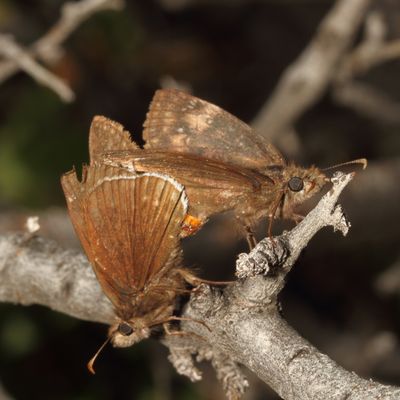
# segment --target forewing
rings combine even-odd
[[[103,162],[114,167],[119,167],[139,173],[152,171],[159,173],[163,173],[174,178],[186,188],[191,187],[204,188],[222,190],[236,190],[240,192],[257,190],[261,182],[269,181],[271,185],[275,182],[267,177],[268,176],[249,169],[203,158],[199,156],[187,154],[147,150],[137,150],[133,151],[122,151],[110,152],[105,155]]]
[[[200,155],[201,156],[252,169],[262,170],[267,166],[284,164],[284,159],[275,147],[268,143],[264,143],[261,137],[255,134],[249,126],[221,108],[184,92],[172,89],[163,89],[156,92],[151,103],[144,126],[143,138],[146,142],[145,148]]]
[[[151,173],[140,175],[109,166],[93,164],[84,173],[82,184],[78,181],[74,170],[63,176],[62,183],[72,221],[83,247],[103,289],[117,309],[127,309],[132,303],[132,298],[145,288],[155,277],[164,274],[163,268],[168,264],[169,256],[175,253],[178,246],[182,222],[186,214],[187,202],[182,186],[169,177]]]
[[[131,139],[129,132],[125,130],[122,125],[107,118],[102,116],[94,116],[90,129],[89,138],[89,150],[91,163],[98,161],[101,161],[103,153],[108,151],[136,149],[138,147]]]

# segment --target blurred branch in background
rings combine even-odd
[[[40,225],[40,231],[43,236],[50,238],[56,241],[65,248],[72,248],[79,249],[81,248],[74,231],[68,214],[65,208],[52,207],[40,211],[36,211],[35,214],[39,217]],[[23,230],[27,219],[32,213],[24,212],[20,212],[8,210],[0,212],[0,234],[4,234],[10,232],[14,232]]]
[[[228,6],[226,7],[249,5],[247,4],[268,3],[281,3],[283,2],[297,4],[305,4],[310,3],[310,0],[246,0],[156,0],[160,5],[167,10],[176,12],[187,9],[192,7],[209,5],[214,6]],[[326,2],[326,0],[311,0],[316,3],[320,2],[321,3]]]
[[[253,125],[258,132],[279,145],[288,154],[299,154],[300,146],[294,127],[299,118],[314,104],[321,98],[327,88],[332,85],[333,96],[337,102],[373,119],[396,124],[400,124],[400,103],[396,102],[383,93],[368,84],[354,81],[357,76],[364,74],[370,69],[388,61],[400,58],[400,40],[385,41],[386,29],[385,17],[381,11],[371,11],[366,18],[364,40],[353,50],[349,50],[371,4],[371,0],[339,0],[321,23],[314,38],[294,63],[286,69],[275,90],[255,118]]]
[[[73,92],[64,81],[43,67],[30,56],[28,52],[18,45],[10,35],[0,35],[0,53],[4,58],[14,62],[21,70],[25,72],[33,78],[40,84],[47,87],[52,90],[65,102],[70,102],[74,100],[75,96]]]
[[[400,259],[397,259],[394,264],[382,272],[377,278],[374,285],[376,290],[380,295],[385,296],[400,296]]]
[[[82,23],[96,13],[105,10],[121,10],[124,6],[124,0],[82,0],[77,2],[69,2],[64,4],[61,11],[61,17],[49,31],[26,50],[21,46],[9,35],[1,35],[0,40],[0,54],[3,56],[4,60],[0,62],[0,83],[5,81],[20,70],[22,70],[33,77],[37,82],[50,88],[65,102],[69,102],[74,100],[74,94],[67,84],[53,74],[35,61],[36,57],[45,64],[51,66],[62,57],[63,53],[62,44],[79,26]]]
[[[13,400],[13,399],[6,391],[0,381],[0,400]]]
[[[367,83],[357,82],[354,81],[357,77],[367,73],[371,69],[383,63],[400,58],[400,39],[386,41],[387,30],[384,13],[378,11],[372,11],[367,17],[365,23],[365,31],[363,40],[356,48],[344,57],[337,71],[333,84],[333,95],[335,100],[339,103],[353,109],[369,118],[392,124],[400,124],[400,104],[378,89]]]
[[[253,125],[258,132],[270,141],[279,143],[282,149],[288,135],[292,134],[294,125],[300,117],[319,99],[335,77],[337,67],[345,53],[352,44],[360,26],[371,3],[371,0],[338,0],[320,24],[314,37],[295,62],[286,69],[272,94],[254,120]]]
[[[386,123],[400,125],[400,103],[392,99],[388,95],[377,88],[365,83],[350,81],[344,81],[334,88],[333,94],[334,98],[338,103],[350,108],[359,113],[371,119]]]

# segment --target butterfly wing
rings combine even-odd
[[[240,191],[253,190],[259,185],[259,179],[268,180],[268,176],[248,169],[212,160],[189,154],[175,153],[154,150],[143,150],[139,149],[134,151],[116,151],[106,153],[103,160],[105,164],[139,173],[146,172],[152,172],[163,173],[174,178],[185,186],[196,186],[212,189],[224,190],[235,187]]]
[[[268,143],[264,143],[260,137],[245,123],[219,107],[181,91],[170,89],[163,89],[156,92],[151,103],[144,126],[143,136],[146,143],[144,148],[153,149],[161,149],[165,151],[178,152],[193,154],[256,170],[263,170],[267,165],[284,165],[284,159],[275,147]]]
[[[74,170],[62,176],[62,185],[64,190],[71,219],[83,247],[103,289],[114,305],[122,314],[129,315],[133,298],[149,284],[172,268],[171,255],[176,254],[179,247],[179,236],[182,222],[186,214],[187,202],[182,186],[167,176],[149,173],[150,174],[137,175],[128,171],[103,165],[93,164],[84,170],[82,182],[79,182]]]
[[[265,187],[269,185],[273,189],[274,181],[264,174],[241,167],[207,159],[197,156],[179,153],[170,153],[161,151],[143,150],[125,151],[107,153],[103,161],[106,164],[134,171],[138,173],[149,172],[163,173],[174,178],[185,187],[185,191],[188,197],[190,206],[189,213],[204,220],[216,213],[233,209],[249,194],[260,192],[261,186]]]
[[[107,118],[102,116],[95,116],[91,124],[89,136],[89,150],[91,163],[98,161],[101,161],[103,153],[114,150],[122,150],[137,149],[138,147],[131,139],[129,132],[125,130],[122,125]]]

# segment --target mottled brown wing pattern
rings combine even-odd
[[[178,246],[181,226],[187,210],[187,200],[182,186],[167,176],[153,173],[137,175],[128,171],[104,165],[93,164],[84,171],[82,182],[79,182],[73,170],[63,176],[62,182],[72,222],[103,289],[117,309],[125,309],[131,303],[133,298],[149,284],[160,278],[169,271],[163,269],[168,263],[170,255],[175,253]]]
[[[277,149],[269,143],[264,143],[261,137],[255,134],[249,126],[221,108],[184,92],[172,89],[163,89],[156,92],[151,103],[144,126],[143,138],[146,142],[145,149],[161,149],[166,151],[196,154],[201,156],[252,169],[262,170],[269,165],[284,165],[284,159]]]
[[[89,136],[89,144],[90,162],[92,163],[97,161],[101,161],[103,153],[114,150],[122,150],[137,149],[138,147],[131,139],[130,134],[122,125],[103,116],[95,116],[91,124]]]

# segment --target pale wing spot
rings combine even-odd
[[[186,144],[187,138],[185,134],[180,134],[178,135],[172,135],[170,139],[172,144],[176,147],[184,147]]]
[[[191,128],[197,131],[202,132],[208,129],[210,125],[208,121],[209,121],[209,118],[204,115],[192,115],[188,114],[185,118],[185,120],[190,128]]]
[[[188,109],[190,110],[194,110],[196,108],[197,102],[198,101],[191,99],[193,100],[190,100],[187,106]]]

